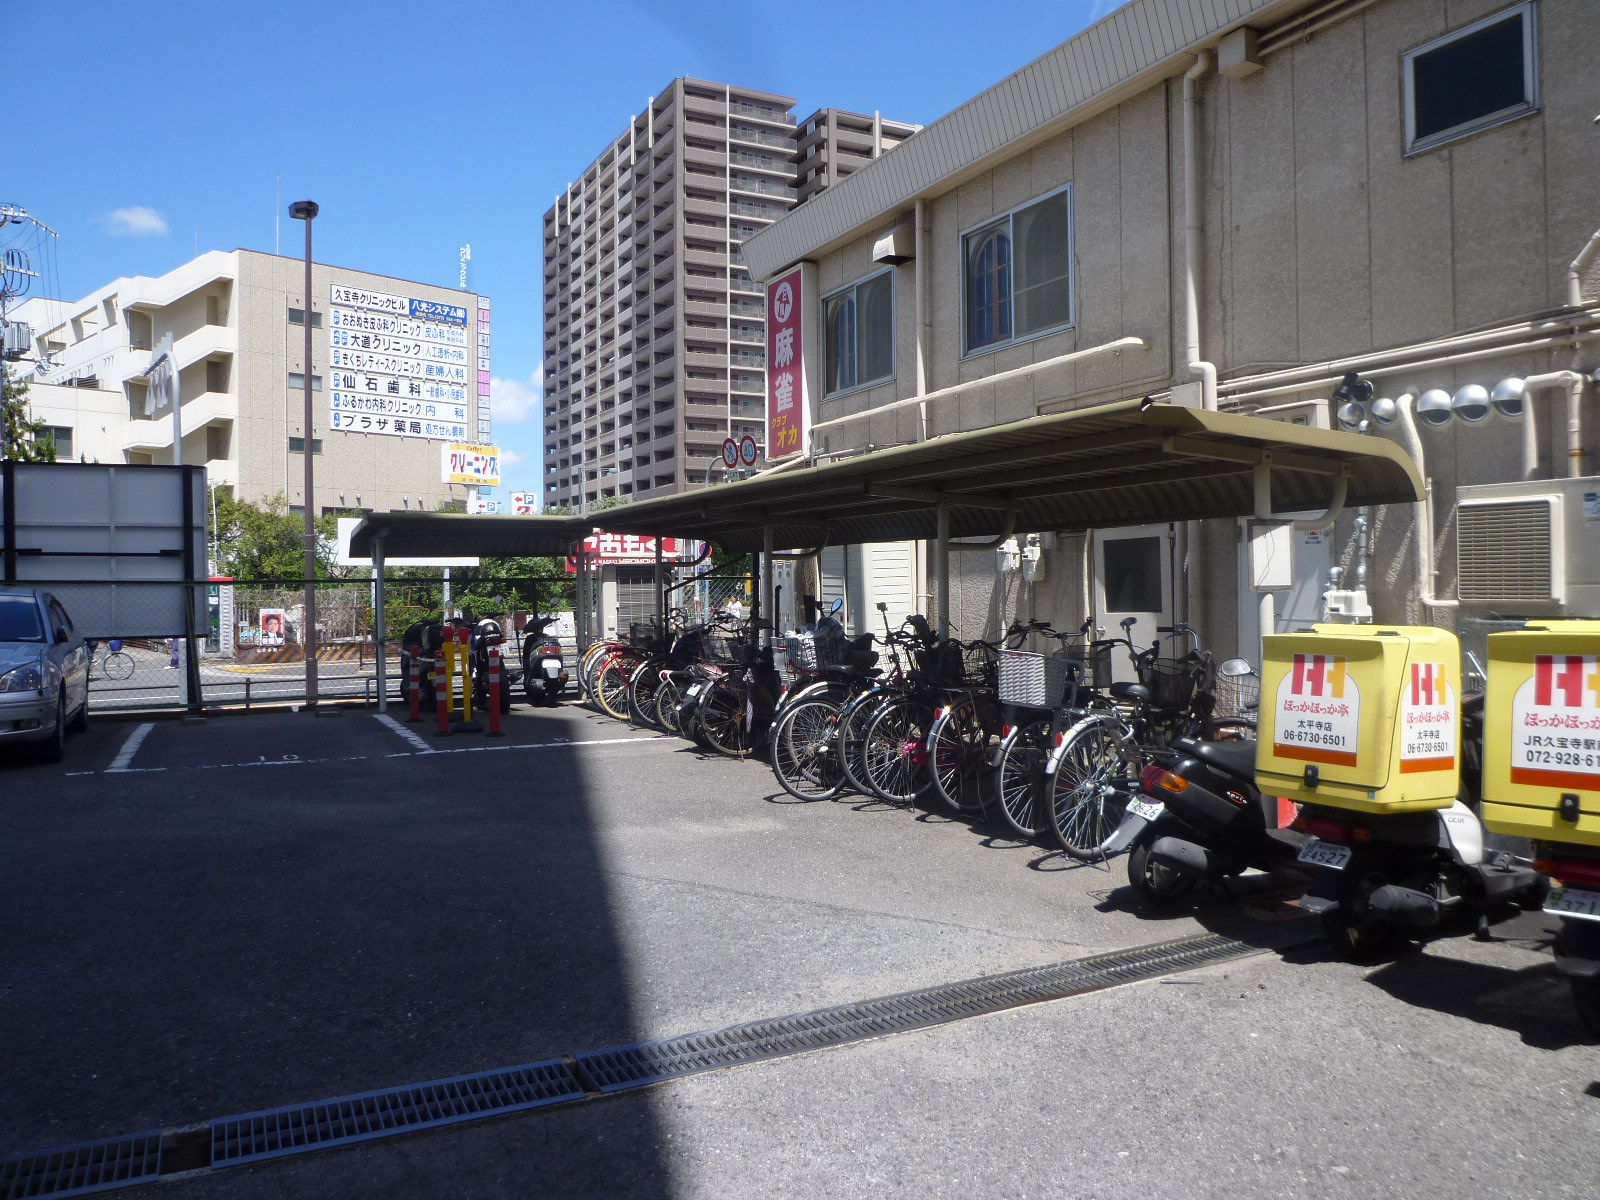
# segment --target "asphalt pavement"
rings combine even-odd
[[[1122,862],[1083,868],[985,827],[861,801],[794,802],[760,762],[729,762],[571,706],[549,710],[517,706],[498,741],[353,709],[331,716],[269,712],[184,721],[95,721],[58,768],[0,761],[0,869],[8,885],[0,932],[8,962],[0,981],[0,1157],[774,1017],[1214,930],[1247,936],[1294,916],[1292,901],[1267,893],[1176,915],[1140,910],[1125,887]],[[1290,1196],[1591,1196],[1600,1173],[1600,1063],[1551,964],[1545,917],[1528,913],[1497,926],[1490,942],[1448,936],[1377,969],[1344,964],[1314,945],[858,1044],[669,1082],[630,1094],[161,1182],[171,1196]]]

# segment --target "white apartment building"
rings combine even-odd
[[[309,306],[304,291],[304,259],[238,250],[206,253],[163,276],[120,278],[75,303],[34,297],[8,314],[30,325],[38,367],[29,381],[31,412],[51,429],[61,457],[108,462],[204,464],[210,486],[227,486],[253,502],[281,494],[294,512],[304,504],[304,322],[311,311],[315,509],[320,512],[436,508],[444,500],[463,498],[463,488],[442,483],[441,446],[488,440],[489,301],[460,290],[314,263]],[[172,406],[153,402],[147,375],[157,351],[169,334],[177,373],[181,441],[176,448]]]

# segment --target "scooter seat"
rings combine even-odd
[[[1253,782],[1255,774],[1256,742],[1239,740],[1213,741],[1184,738],[1172,742],[1172,748],[1184,755],[1199,759],[1225,772],[1241,779]]]

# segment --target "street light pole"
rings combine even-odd
[[[289,209],[290,216],[305,223],[303,318],[304,340],[303,367],[304,399],[303,434],[304,487],[303,495],[304,580],[302,644],[304,653],[307,709],[314,714],[318,705],[318,681],[316,651],[316,615],[315,596],[316,574],[316,542],[314,504],[313,427],[313,315],[312,272],[312,223],[320,210],[315,201],[303,200],[292,203]]]

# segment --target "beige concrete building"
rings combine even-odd
[[[207,253],[160,278],[122,278],[75,302],[33,298],[16,307],[10,316],[28,322],[43,369],[30,380],[32,412],[71,441],[71,455],[105,462],[168,463],[175,461],[172,406],[153,404],[147,372],[169,334],[178,377],[182,462],[205,464],[211,486],[226,485],[251,501],[282,495],[296,512],[303,503],[304,260],[237,249]],[[488,404],[478,405],[478,376],[488,370],[486,307],[472,294],[314,262],[312,303],[315,506],[319,512],[433,508],[465,491],[441,483],[441,445],[477,441],[486,430]]]
[[[922,126],[884,120],[879,113],[870,116],[825,107],[799,121],[796,129],[795,176],[798,204],[802,204],[911,136]]]
[[[633,498],[702,485],[726,437],[764,439],[765,339],[763,289],[743,265],[741,245],[795,206],[797,169],[811,193],[871,159],[875,126],[878,149],[899,143],[914,127],[827,109],[814,114],[798,147],[792,97],[680,77],[650,103],[544,214],[544,503],[577,509],[608,497]]]
[[[1294,533],[1295,587],[1276,596],[1280,628],[1332,615],[1460,626],[1471,643],[1494,619],[1600,607],[1600,421],[1593,373],[1600,364],[1600,127],[1600,23],[1589,0],[1210,0],[1134,0],[831,188],[745,244],[746,263],[762,280],[809,263],[809,304],[823,343],[811,379],[814,454],[844,454],[1144,395],[1323,426],[1340,421],[1401,442],[1422,467],[1433,502],[1355,513]],[[1034,534],[1004,554],[960,554],[955,623],[964,636],[982,635],[1015,614],[1076,624],[1088,610],[1107,626],[1128,612],[1147,630],[1178,617],[1198,622],[1216,649],[1255,651],[1257,599],[1246,576],[1248,521],[1100,530],[1086,538]],[[1375,386],[1371,403],[1350,407],[1333,394],[1350,369]],[[931,599],[924,566],[914,553],[903,568],[924,605]]]

